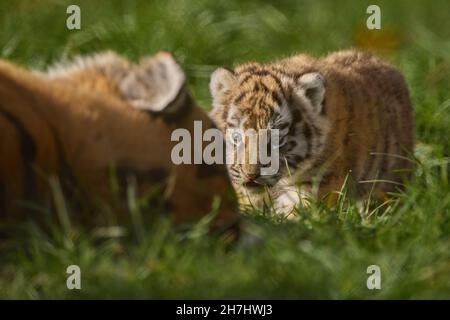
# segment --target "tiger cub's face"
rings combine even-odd
[[[236,148],[228,148],[227,158],[238,159],[244,154],[243,161],[233,161],[227,165],[234,184],[245,187],[248,191],[255,191],[274,186],[282,177],[293,173],[304,165],[308,167],[308,160],[316,155],[323,144],[324,128],[322,112],[325,90],[324,78],[318,72],[312,72],[301,74],[291,74],[285,73],[270,65],[249,64],[238,67],[233,71],[222,68],[217,69],[212,75],[210,85],[213,101],[213,108],[211,115],[221,130],[226,133],[227,142],[234,144]],[[256,163],[249,160],[256,149],[251,149],[250,140],[247,135],[250,129],[257,133],[258,143],[263,132],[267,131],[267,153],[276,152],[279,164],[278,170],[270,175],[263,174],[266,165],[258,158]],[[274,129],[278,129],[278,139],[272,139],[270,134]],[[263,144],[257,143],[257,148],[262,148]]]

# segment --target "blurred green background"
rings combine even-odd
[[[231,65],[250,60],[266,61],[300,52],[318,55],[354,46],[375,52],[398,67],[408,80],[415,112],[418,143],[416,154],[418,163],[414,180],[383,215],[375,212],[367,219],[360,219],[354,204],[345,198],[336,209],[326,209],[318,202],[295,223],[282,223],[256,214],[248,218],[249,232],[259,235],[264,241],[254,244],[243,243],[227,251],[221,244],[205,235],[201,226],[195,226],[184,240],[167,225],[144,226],[144,238],[110,238],[100,241],[90,232],[77,229],[65,233],[55,229],[51,235],[34,230],[25,250],[17,250],[17,244],[0,244],[0,298],[331,298],[450,298],[450,190],[449,186],[450,86],[450,4],[447,0],[421,1],[245,1],[232,0],[140,1],[45,1],[1,0],[0,5],[0,56],[31,68],[45,68],[48,64],[76,55],[112,49],[134,60],[162,49],[173,52],[188,74],[191,90],[201,105],[208,109],[211,102],[208,91],[209,74],[219,65]],[[79,264],[82,270],[82,291],[67,291],[65,268],[70,264]],[[366,9],[372,3],[381,7],[382,30],[366,30]],[[81,31],[66,29],[66,8],[71,3],[81,7]],[[380,265],[382,272],[382,290],[368,290],[366,268],[372,264]]]

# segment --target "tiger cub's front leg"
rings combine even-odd
[[[273,200],[273,208],[276,214],[284,217],[288,219],[292,219],[296,218],[295,208],[296,210],[299,205],[303,205],[307,204],[307,200],[309,196],[309,192],[303,188],[297,186],[294,182],[290,177],[286,177],[281,179],[271,190],[271,196]]]

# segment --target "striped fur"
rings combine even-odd
[[[347,176],[350,189],[355,196],[365,198],[370,194],[376,197],[397,189],[409,175],[412,162],[405,158],[411,157],[414,144],[414,130],[412,110],[407,86],[401,74],[393,67],[366,53],[350,50],[334,53],[318,59],[305,55],[299,55],[273,62],[264,64],[254,62],[241,65],[232,70],[220,68],[214,72],[211,78],[210,88],[213,98],[213,108],[211,115],[221,130],[233,128],[254,129],[276,128],[280,130],[280,163],[284,163],[278,174],[271,177],[256,177],[261,168],[247,163],[229,165],[229,171],[236,189],[240,195],[241,204],[263,207],[270,202],[278,213],[288,214],[301,202],[307,203],[311,195],[326,199],[332,205]]]

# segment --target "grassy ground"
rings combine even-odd
[[[361,219],[351,201],[341,199],[340,205],[333,210],[323,208],[319,203],[302,213],[299,222],[279,223],[268,218],[254,216],[248,217],[248,231],[265,240],[255,244],[242,243],[227,251],[222,244],[204,235],[202,227],[195,225],[184,239],[165,223],[128,230],[130,237],[99,240],[93,232],[76,228],[56,229],[49,235],[30,228],[32,236],[25,251],[9,243],[0,248],[0,298],[7,298],[359,298],[368,299],[391,298],[450,298],[450,190],[449,186],[450,80],[450,6],[448,1],[381,1],[382,31],[365,30],[366,8],[372,1],[233,1],[229,0],[141,1],[76,1],[82,9],[82,31],[68,31],[65,27],[66,7],[75,1],[4,1],[0,2],[0,55],[30,67],[42,67],[63,57],[106,49],[113,49],[133,59],[164,49],[172,51],[187,70],[192,92],[205,108],[209,107],[208,76],[217,65],[230,65],[251,59],[268,60],[298,52],[321,54],[352,46],[360,46],[375,50],[401,69],[409,82],[416,118],[417,136],[420,143],[416,152],[418,162],[414,180],[384,214],[376,212],[367,219]],[[66,266],[78,264],[82,271],[82,290],[69,291],[66,287]],[[373,264],[381,266],[382,290],[368,290],[366,268]]]

